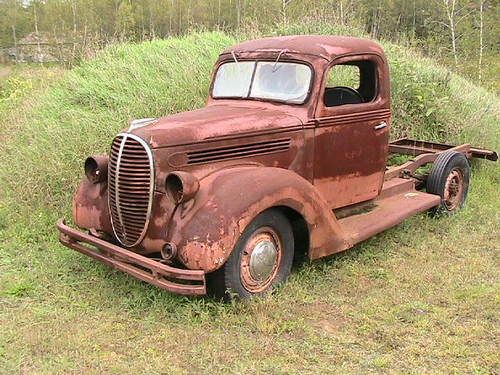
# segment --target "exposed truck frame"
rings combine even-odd
[[[465,144],[457,146],[407,139],[388,142],[391,119],[389,69],[383,49],[373,41],[357,38],[322,36],[293,36],[263,39],[241,43],[223,52],[216,64],[208,102],[206,108],[157,119],[136,120],[113,140],[109,156],[89,157],[85,163],[85,176],[74,199],[74,222],[86,232],[69,227],[62,218],[57,224],[63,244],[156,286],[179,294],[202,295],[210,291],[217,295],[247,297],[265,292],[287,279],[294,257],[304,254],[315,259],[345,250],[401,222],[412,215],[429,210],[453,214],[462,206],[467,195],[472,157],[497,161],[497,153]],[[360,78],[356,87],[331,85],[330,78],[340,67],[354,68]],[[387,167],[387,158],[393,154],[408,155],[413,158],[401,165]],[[420,168],[432,164],[430,171]]]

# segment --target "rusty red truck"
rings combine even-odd
[[[89,157],[84,164],[85,175],[74,198],[73,206],[74,222],[83,231],[69,227],[62,218],[57,224],[62,244],[175,294],[200,295],[210,292],[216,295],[247,297],[264,293],[287,279],[294,259],[301,256],[316,259],[346,250],[418,213],[430,210],[453,213],[463,205],[468,192],[471,157],[498,160],[495,152],[464,144],[456,146],[409,139],[389,140],[391,110],[389,66],[383,50],[376,42],[360,38],[312,35],[276,37],[243,42],[224,51],[216,62],[207,105],[200,109],[159,118],[135,120],[112,141],[109,155]],[[410,155],[409,160],[400,165],[387,166],[391,154]]]

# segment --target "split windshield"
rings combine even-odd
[[[240,61],[238,62],[230,62],[222,64],[216,74],[212,94],[213,98],[241,98],[245,99],[249,98],[256,99],[273,100],[296,104],[300,104],[304,102],[307,97],[310,85],[312,74],[310,67],[304,64],[287,62],[251,61]]]

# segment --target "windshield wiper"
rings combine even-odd
[[[231,51],[231,54],[236,64],[240,63],[239,62],[236,57],[236,55],[234,51]]]
[[[272,71],[273,73],[277,70],[276,67],[282,54],[286,52],[288,50],[286,49],[282,49],[279,53],[276,60],[275,61],[274,65],[273,66]]]

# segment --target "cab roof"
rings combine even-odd
[[[371,40],[362,38],[342,36],[306,35],[295,35],[291,36],[284,36],[265,38],[247,41],[241,43],[233,46],[225,50],[224,53],[265,52],[285,52],[318,56],[330,60],[340,55],[352,53],[376,53],[383,56],[383,49],[379,44]]]

